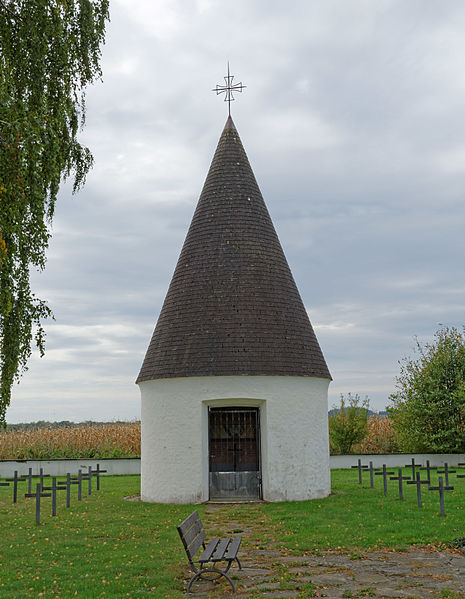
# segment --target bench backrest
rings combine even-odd
[[[192,566],[192,560],[199,549],[204,544],[206,537],[204,529],[201,521],[198,512],[194,510],[177,528],[189,560]]]

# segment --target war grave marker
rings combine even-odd
[[[77,484],[77,497],[78,501],[82,501],[82,483],[85,478],[82,474],[82,470],[80,468],[76,477],[71,477],[71,483],[73,484]]]
[[[71,488],[73,484],[78,486],[77,500],[82,501],[82,486],[83,482],[88,481],[88,495],[92,495],[92,480],[95,476],[96,482],[96,489],[100,491],[100,476],[108,471],[99,467],[101,466],[97,463],[96,470],[92,469],[92,465],[87,467],[87,472],[85,473],[80,469],[75,477],[67,472],[65,480],[58,480],[59,477],[53,476],[50,484],[47,487],[44,480],[51,475],[43,473],[43,468],[40,468],[39,474],[33,474],[30,467],[27,474],[18,474],[18,470],[14,471],[13,477],[7,478],[0,482],[0,487],[13,487],[13,503],[17,503],[18,497],[19,483],[23,482],[27,482],[27,491],[23,496],[27,498],[34,498],[36,501],[36,522],[40,525],[40,510],[42,505],[41,498],[46,498],[51,497],[52,516],[57,516],[57,495],[59,491],[66,491],[66,507],[69,508],[71,504]],[[39,479],[36,485],[35,491],[32,490],[32,483],[34,479]]]
[[[53,495],[50,493],[44,493],[42,490],[41,484],[37,482],[36,487],[36,491],[33,493],[26,493],[24,497],[31,498],[35,498],[36,504],[36,524],[40,526],[40,518],[41,498],[47,498]]]
[[[86,475],[88,482],[88,495],[91,495],[92,493],[92,467],[90,466],[88,466],[88,470]]]
[[[361,460],[362,459],[358,459],[358,464],[355,466],[351,466],[351,468],[358,468],[359,484],[362,484],[362,471],[366,471],[368,468],[368,466],[364,465],[362,465]]]
[[[402,476],[402,468],[398,468],[398,476],[396,477],[390,477],[390,480],[398,480],[399,497],[402,501],[404,499],[403,494],[403,483],[404,479],[406,481],[410,480],[410,476]]]
[[[439,492],[440,504],[440,510],[441,516],[445,516],[444,493],[445,491],[454,490],[454,486],[444,486],[442,477],[439,477],[438,483],[438,487],[430,486],[427,488],[431,491],[437,491]]]
[[[66,490],[66,487],[59,486],[57,483],[57,476],[52,477],[52,482],[51,486],[42,486],[42,491],[51,491],[52,503],[52,516],[57,516],[57,501],[56,503],[57,495],[57,491]]]
[[[444,466],[442,470],[439,470],[438,468],[437,473],[440,474],[445,474],[445,486],[447,487],[449,484],[449,474],[457,473],[456,472],[456,470],[450,470],[446,461],[444,464]]]
[[[413,457],[411,463],[406,465],[405,468],[411,468],[412,476],[403,476],[401,467],[397,469],[397,476],[390,476],[395,473],[387,470],[386,464],[383,464],[382,468],[373,468],[373,463],[369,462],[369,467],[362,465],[359,458],[357,466],[351,466],[351,468],[358,469],[360,483],[363,471],[370,472],[370,488],[374,488],[373,481],[374,475],[378,475],[383,477],[384,496],[387,496],[387,479],[398,481],[399,497],[402,501],[404,498],[404,492],[403,483],[416,486],[417,500],[418,507],[422,507],[422,496],[421,489],[422,485],[428,485],[428,491],[439,491],[440,509],[441,516],[445,516],[445,492],[455,488],[449,483],[449,475],[456,473],[456,479],[465,478],[465,474],[457,474],[457,470],[452,470],[446,461],[442,469],[431,466],[429,460],[426,461],[426,466],[416,463]],[[439,474],[444,474],[446,477],[438,476],[438,486],[433,486],[431,482],[431,472],[435,471]],[[421,471],[426,471],[426,479],[421,481]],[[459,463],[458,466],[465,466],[465,464]]]
[[[412,468],[412,481],[415,481],[416,479],[416,469],[418,468],[422,468],[422,464],[417,464],[415,461],[415,457],[411,458],[411,463],[404,466],[407,468],[410,467]]]
[[[70,509],[71,493],[71,486],[75,484],[76,484],[77,486],[78,482],[77,480],[72,480],[71,477],[70,473],[66,473],[66,481],[61,481],[57,484],[60,488],[60,490],[66,490],[66,507]]]
[[[461,479],[461,478],[465,478],[465,474],[458,474],[457,473],[456,478]],[[465,467],[465,463],[459,463],[458,466],[461,467]]]
[[[100,465],[101,464],[97,463],[95,471],[90,468],[89,473],[90,471],[91,475],[96,477],[97,484],[96,485],[96,490],[99,491],[100,489],[100,475],[104,473],[107,473],[107,470],[102,470],[100,469]]]
[[[18,471],[15,470],[12,478],[6,478],[5,480],[8,482],[13,482],[13,503],[17,503],[18,491],[18,484],[19,482],[23,482],[27,479],[26,478],[22,476],[18,476]]]
[[[368,471],[370,474],[370,488],[374,488],[374,473],[376,473],[381,469],[377,468],[374,468],[373,466],[373,462],[371,461],[370,460],[369,465]]]
[[[413,480],[407,481],[407,485],[411,485],[415,484],[417,489],[417,503],[418,507],[422,507],[421,492],[421,485],[426,484],[430,484],[428,480],[421,480],[421,476],[420,472],[417,471],[415,480]]]
[[[40,468],[39,472],[40,473],[35,475],[31,473],[33,469],[30,467],[28,470],[28,474],[23,476],[28,482],[28,493],[32,493],[32,485],[33,479],[39,478],[39,482],[43,487],[44,478],[51,476],[48,474],[44,474],[43,469],[44,468]]]
[[[388,476],[393,475],[396,473],[393,471],[388,471],[386,465],[387,464],[383,464],[381,471],[375,473],[375,475],[379,475],[383,476],[384,495],[387,496],[387,480]]]
[[[430,484],[431,481],[431,472],[438,469],[435,467],[430,466],[430,464],[429,460],[426,461],[426,465],[425,467],[421,467],[420,470],[426,470],[427,474],[427,479]]]

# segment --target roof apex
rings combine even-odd
[[[231,116],[229,115],[226,122],[224,127],[223,132],[229,129],[232,129],[237,131],[236,127],[233,121]]]
[[[241,141],[232,119],[228,117],[214,156],[155,329],[144,360],[137,382],[166,378],[245,375],[298,376],[332,379],[328,369]]]

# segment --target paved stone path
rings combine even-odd
[[[261,598],[278,598],[291,597],[299,599],[314,597],[325,597],[329,599],[342,599],[370,597],[377,599],[419,599],[432,598],[465,599],[465,556],[459,553],[439,552],[416,549],[404,552],[376,551],[351,554],[342,554],[338,552],[322,552],[317,555],[287,555],[275,550],[256,549],[247,539],[254,537],[253,530],[235,522],[224,520],[224,532],[229,534],[241,527],[244,547],[239,554],[243,568],[241,572],[234,565],[230,572],[236,586],[236,597]],[[192,598],[212,598],[231,597],[231,587],[222,577],[218,583],[202,582],[194,585]],[[203,519],[208,526],[209,516],[221,515],[222,506],[210,504]]]

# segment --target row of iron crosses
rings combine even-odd
[[[43,473],[43,469],[40,468],[39,474],[32,474],[32,468],[29,468],[27,475],[18,475],[18,471],[14,471],[14,476],[10,478],[5,478],[3,483],[0,480],[0,487],[13,485],[13,503],[17,503],[18,495],[18,484],[27,481],[28,485],[28,492],[23,495],[27,498],[35,498],[36,512],[36,524],[40,526],[40,520],[41,498],[52,498],[52,517],[57,515],[57,491],[66,490],[66,507],[69,508],[71,500],[71,485],[77,485],[77,497],[78,501],[82,501],[82,483],[88,480],[88,495],[92,494],[92,478],[96,477],[96,491],[100,490],[100,475],[107,472],[107,470],[102,470],[98,463],[94,471],[90,465],[85,474],[79,468],[77,476],[73,477],[70,473],[66,473],[66,480],[58,481],[56,476],[51,477],[52,481],[50,486],[44,486],[44,479],[51,476]],[[34,493],[32,490],[33,479],[38,479]]]
[[[404,466],[407,468],[412,468],[412,472],[411,476],[402,476],[402,468],[397,468],[398,472],[397,476],[392,476],[396,472],[387,470],[386,464],[383,464],[382,468],[374,468],[371,460],[369,466],[362,464],[359,458],[357,465],[350,467],[358,469],[359,483],[362,484],[362,472],[369,472],[370,476],[370,488],[374,488],[374,475],[378,475],[383,476],[384,488],[384,495],[387,496],[387,480],[398,480],[399,498],[403,500],[403,480],[409,485],[416,485],[417,491],[417,505],[422,508],[421,491],[421,487],[426,484],[429,491],[439,491],[440,509],[441,515],[445,516],[444,492],[454,490],[453,486],[449,484],[449,474],[455,474],[458,479],[465,478],[465,474],[456,474],[456,470],[451,470],[445,461],[442,471],[437,467],[431,466],[429,460],[426,461],[426,466],[424,467],[420,464],[415,463],[415,458],[411,458],[411,463]],[[438,476],[438,486],[431,486],[431,472],[435,470],[440,474],[444,474],[444,480],[442,476]],[[426,471],[426,479],[422,481],[420,471]],[[459,463],[458,466],[465,466],[465,463]]]

